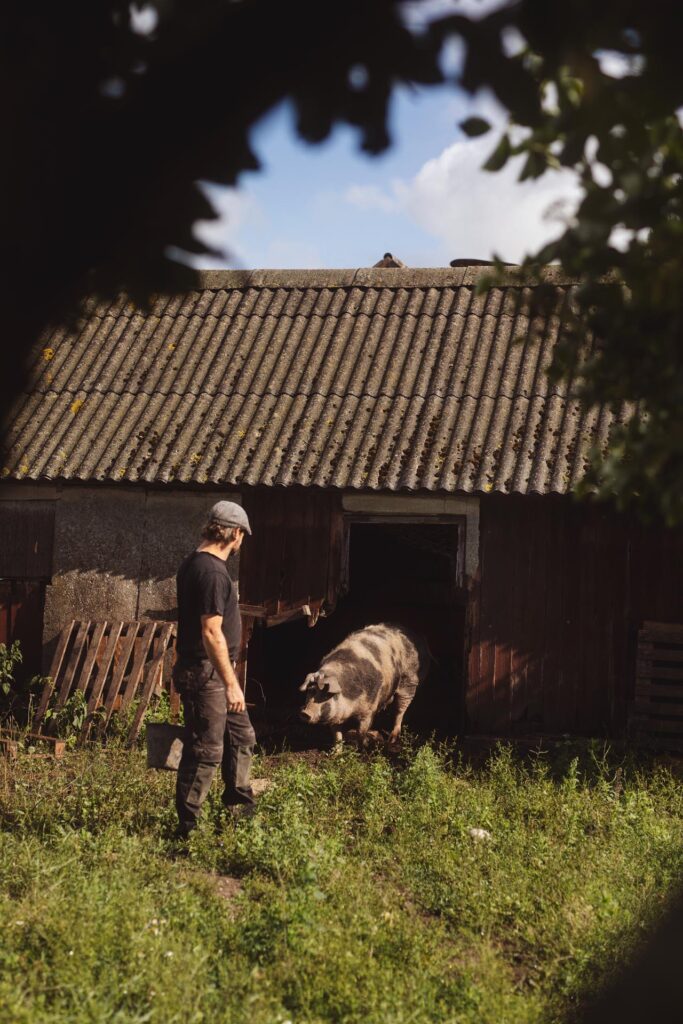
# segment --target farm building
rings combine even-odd
[[[637,631],[645,621],[683,623],[682,532],[638,523],[606,506],[576,503],[569,491],[584,473],[588,448],[608,435],[612,417],[604,411],[583,412],[563,384],[549,384],[545,374],[573,286],[552,269],[544,279],[556,288],[556,307],[545,317],[529,317],[529,290],[511,282],[477,295],[480,266],[447,269],[372,268],[363,270],[206,272],[192,294],[156,297],[146,311],[126,300],[88,306],[77,326],[47,334],[35,348],[29,384],[7,418],[0,490],[1,640],[22,639],[32,671],[49,665],[60,631],[71,621],[171,621],[175,615],[175,567],[193,545],[206,511],[220,496],[243,502],[254,529],[232,571],[238,576],[245,633],[240,669],[271,703],[295,706],[297,685],[324,652],[353,628],[375,621],[397,621],[425,632],[435,659],[432,675],[414,709],[415,723],[444,731],[620,734],[635,687]]]

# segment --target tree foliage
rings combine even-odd
[[[230,184],[258,164],[249,147],[250,127],[283,98],[295,104],[298,134],[312,144],[325,139],[338,121],[357,126],[363,149],[376,154],[388,146],[387,107],[397,83],[435,84],[446,78],[441,61],[442,47],[452,36],[463,40],[465,59],[452,84],[469,92],[488,86],[510,112],[511,127],[493,147],[487,169],[497,171],[515,154],[524,153],[522,178],[536,178],[555,167],[575,167],[584,186],[580,210],[559,239],[526,262],[529,274],[554,259],[580,282],[573,319],[553,369],[560,375],[575,366],[576,338],[589,334],[595,341],[582,369],[580,389],[585,402],[631,403],[639,409],[614,435],[608,455],[597,457],[590,485],[603,494],[634,495],[670,520],[683,517],[683,451],[681,347],[682,286],[681,221],[683,138],[676,112],[683,105],[678,2],[646,4],[638,0],[566,0],[560,9],[544,0],[518,0],[482,17],[471,17],[471,4],[452,14],[430,0],[352,0],[326,6],[312,0],[152,0],[159,24],[147,35],[134,32],[134,12],[123,0],[92,0],[91,4],[10,1],[4,12],[2,67],[9,158],[3,162],[3,239],[9,260],[3,279],[5,326],[3,398],[21,386],[22,353],[44,323],[63,317],[85,290],[111,294],[123,287],[140,300],[159,287],[192,285],[193,272],[172,260],[171,250],[204,251],[191,232],[194,221],[214,216],[196,181]],[[462,127],[472,136],[487,131],[482,118],[471,118]],[[405,20],[406,7],[422,15],[419,31]]]
[[[512,155],[525,154],[520,178],[536,178],[555,167],[573,167],[579,176],[584,194],[575,217],[560,237],[527,260],[525,270],[532,274],[553,260],[579,281],[575,308],[567,311],[568,327],[552,368],[555,377],[575,376],[575,389],[586,405],[609,404],[623,421],[613,430],[606,449],[595,448],[592,468],[581,488],[627,504],[635,499],[645,513],[661,513],[669,523],[683,519],[683,134],[679,111],[683,110],[683,78],[676,40],[680,26],[680,8],[674,3],[651,4],[624,2],[594,6],[581,2],[563,4],[563,18],[551,18],[548,5],[528,0],[488,18],[491,31],[515,29],[523,41],[516,59],[537,86],[535,102],[506,93],[512,122],[524,129],[522,141],[502,135],[487,164],[489,170],[499,170]],[[466,70],[469,85],[486,84],[474,69]],[[438,28],[462,31],[461,23],[445,21]],[[592,343],[587,351],[581,344],[588,337]],[[495,90],[502,100],[503,83]]]

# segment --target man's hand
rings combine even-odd
[[[229,713],[240,713],[245,711],[245,700],[243,692],[238,683],[234,682],[227,685],[227,708]]]
[[[226,687],[227,708],[229,713],[240,713],[245,711],[245,698],[236,676],[230,660],[230,655],[222,629],[222,617],[218,615],[212,616],[202,616],[202,637],[207,656]]]

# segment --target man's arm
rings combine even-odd
[[[227,643],[222,630],[222,615],[201,615],[203,644],[208,658],[226,687],[227,695],[228,711],[234,713],[245,711],[245,698],[232,666]]]

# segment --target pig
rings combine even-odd
[[[398,740],[404,715],[414,696],[417,688],[427,675],[430,657],[427,646],[423,639],[396,625],[379,624],[366,627],[353,633],[324,657],[318,670],[309,674],[299,689],[307,695],[300,713],[301,719],[310,724],[326,724],[332,728],[336,745],[342,742],[341,725],[352,719],[357,720],[360,743],[365,746],[370,728],[377,713],[393,701],[394,718],[389,741],[393,746]]]

